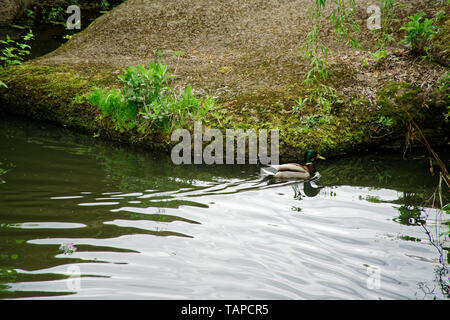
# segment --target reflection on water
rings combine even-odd
[[[436,178],[429,175],[426,158],[406,160],[392,154],[349,157],[317,164],[322,177],[309,182],[279,181],[261,176],[256,166],[174,166],[166,156],[122,149],[91,138],[47,125],[30,124],[10,118],[1,118],[0,123],[0,179],[6,183],[0,184],[0,298],[33,297],[101,298],[218,299],[445,299],[448,294],[447,248],[448,220],[444,213],[423,205],[435,190]],[[74,271],[79,271],[78,286],[73,286]],[[443,198],[448,202],[448,191]]]

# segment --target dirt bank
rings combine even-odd
[[[404,127],[400,121],[397,126],[384,131],[377,123],[380,108],[377,102],[383,98],[385,108],[396,108],[397,104],[405,103],[432,117],[424,117],[423,125],[433,128],[429,133],[439,141],[449,133],[447,127],[438,120],[446,103],[436,94],[437,82],[448,70],[446,66],[410,55],[406,50],[396,46],[389,49],[389,57],[376,63],[368,51],[374,49],[378,35],[366,29],[365,20],[368,16],[366,9],[373,1],[357,0],[357,18],[361,27],[360,39],[364,49],[355,49],[336,42],[330,23],[324,22],[321,34],[332,51],[330,57],[331,70],[329,84],[335,88],[340,98],[333,107],[333,121],[306,128],[300,123],[299,115],[291,111],[296,98],[309,94],[302,81],[309,64],[298,49],[312,27],[308,11],[311,0],[239,0],[231,1],[209,0],[129,0],[100,17],[87,29],[52,53],[21,66],[0,71],[0,79],[8,84],[9,89],[0,89],[2,109],[40,119],[51,120],[107,138],[141,144],[148,147],[168,146],[168,137],[157,133],[141,135],[136,132],[116,132],[106,120],[98,121],[98,109],[81,102],[75,98],[91,90],[93,85],[117,86],[116,77],[122,67],[153,61],[155,49],[166,53],[161,59],[177,72],[176,86],[192,85],[201,94],[208,94],[217,98],[231,119],[227,124],[211,119],[209,125],[217,127],[248,128],[279,128],[281,132],[281,151],[284,158],[299,158],[306,148],[314,147],[321,152],[336,155],[398,139],[403,133]],[[434,10],[429,5],[437,1],[404,0],[396,16],[405,23],[408,15],[421,11]],[[177,58],[171,51],[183,51],[183,57]],[[402,99],[412,93],[419,99],[413,100]],[[394,100],[385,94],[395,94]],[[392,86],[402,88],[395,91]]]

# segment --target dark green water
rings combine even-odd
[[[441,248],[448,247],[448,216],[423,204],[434,192],[438,180],[428,173],[428,159],[417,154],[404,161],[399,155],[387,151],[381,154],[362,155],[317,163],[321,178],[313,183],[279,182],[262,178],[257,166],[174,166],[168,157],[118,147],[50,125],[31,123],[3,116],[0,120],[0,169],[0,209],[0,298],[37,298],[206,299],[446,299],[448,289],[447,252]],[[74,246],[76,250],[64,250],[60,245]],[[441,153],[447,164],[449,156]]]

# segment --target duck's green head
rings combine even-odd
[[[311,149],[308,149],[305,155],[305,164],[308,164],[313,162],[317,159],[325,160],[325,158],[318,154],[315,150]]]

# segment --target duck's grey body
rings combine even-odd
[[[271,165],[261,170],[266,174],[273,175],[274,177],[282,179],[309,179],[315,175],[316,171],[315,167],[313,163],[315,159],[326,159],[321,156],[314,150],[311,149],[306,152],[305,157],[305,165],[301,165],[296,163],[292,163],[277,165]]]
[[[308,167],[299,165],[300,164],[296,164],[290,163],[292,164],[273,165],[269,166],[268,170],[265,171],[277,178],[284,179],[308,179],[311,175],[308,169]]]

